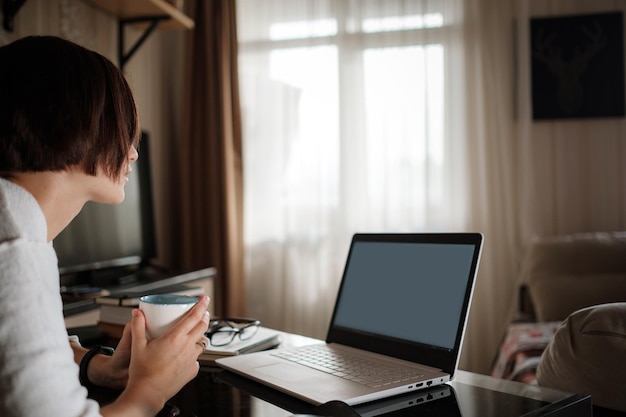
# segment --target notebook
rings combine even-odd
[[[445,383],[451,380],[457,367],[483,241],[480,233],[423,233],[419,234],[357,234],[353,236],[325,342],[296,348],[284,348],[215,360],[219,366],[313,404],[319,405],[331,401],[341,401],[349,405],[356,405]],[[357,361],[369,361],[362,367],[367,375],[351,376],[343,365],[331,365],[330,369],[322,363],[313,363],[312,357],[302,358],[296,352],[318,350],[331,359],[348,355]],[[387,370],[379,370],[378,365],[402,372],[387,379]]]

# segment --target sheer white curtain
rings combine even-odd
[[[496,175],[492,182],[508,178],[484,166],[487,153],[489,136],[485,136],[485,123],[477,122],[468,131],[467,106],[481,108],[481,103],[466,95],[467,83],[478,83],[468,90],[481,100],[490,100],[482,93],[489,81],[482,76],[478,57],[467,53],[466,43],[479,39],[465,25],[463,0],[238,0],[239,65],[243,113],[246,274],[250,314],[261,319],[267,326],[324,338],[351,235],[355,232],[399,232],[480,230],[488,221],[481,207],[489,202],[480,182],[488,174]],[[470,356],[462,367],[484,371],[500,336],[506,314],[492,312],[492,279],[481,277],[473,308],[473,334],[468,334]],[[498,267],[486,266],[492,275],[500,272]],[[482,110],[472,116],[489,119]],[[363,300],[376,310],[376,300]],[[482,324],[485,317],[492,326],[486,330]]]

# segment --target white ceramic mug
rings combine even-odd
[[[144,313],[146,320],[146,334],[148,338],[155,339],[161,336],[177,322],[199,301],[198,297],[194,296],[167,294],[156,294],[139,297],[139,307]]]

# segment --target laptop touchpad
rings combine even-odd
[[[289,364],[281,363],[275,363],[277,364],[272,364],[255,368],[255,372],[265,375],[272,378],[290,382],[300,382],[305,380],[309,381],[312,376],[321,376],[318,372],[306,368],[296,367]]]

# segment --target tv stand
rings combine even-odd
[[[100,290],[109,293],[125,291],[134,292],[149,292],[173,285],[186,284],[203,286],[207,295],[213,296],[213,280],[216,274],[216,268],[210,267],[188,272],[178,273],[167,272],[157,267],[151,266],[141,268],[131,271],[125,270],[126,274],[117,276],[111,285],[99,287],[92,287],[93,291],[98,290],[96,294],[75,296],[69,295],[63,296],[63,310],[66,321],[66,326],[71,327],[86,325],[82,321],[78,324],[73,324],[78,320],[67,320],[88,312],[90,324],[96,324],[99,306],[95,302],[95,297],[101,294]]]
[[[74,289],[82,293],[80,289],[85,287],[109,289],[113,287],[122,287],[131,285],[146,280],[156,280],[168,277],[172,273],[164,268],[152,265],[148,263],[133,263],[102,267],[97,267],[89,269],[66,273],[61,273],[61,285],[65,288],[67,293],[71,293]]]

